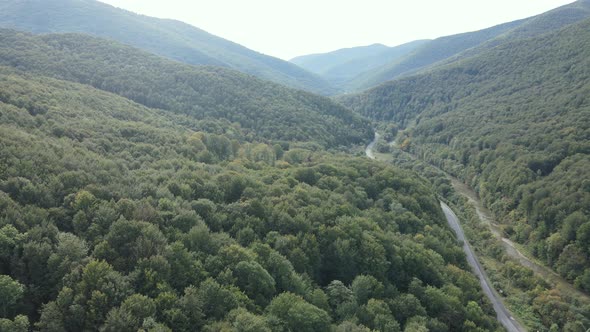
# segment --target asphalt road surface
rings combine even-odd
[[[456,234],[458,239],[463,242],[463,249],[467,257],[467,260],[473,271],[477,276],[479,278],[480,284],[485,294],[491,301],[496,312],[498,321],[510,332],[515,332],[526,331],[511,315],[505,307],[498,294],[493,289],[489,282],[484,270],[480,265],[475,254],[474,253],[465,238],[463,231],[455,214],[444,202],[439,202],[450,226]]]
[[[456,234],[458,239],[463,243],[463,249],[467,257],[467,260],[473,271],[479,279],[480,283],[485,295],[489,298],[492,303],[497,316],[497,320],[510,332],[525,332],[526,330],[516,321],[505,307],[503,303],[488,281],[488,279],[476,256],[465,238],[464,233],[454,212],[445,203],[440,202],[441,207],[446,217],[448,223]],[[371,159],[376,159],[373,150],[374,146],[379,138],[379,134],[375,132],[375,138],[366,148],[365,152],[367,157]]]
[[[374,146],[378,140],[380,136],[376,131],[375,133],[374,140],[370,143],[367,146],[365,150],[366,156],[370,159],[376,159],[375,154],[374,156],[373,150]]]

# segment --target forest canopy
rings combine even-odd
[[[398,138],[404,149],[462,179],[476,189],[485,203],[503,224],[507,236],[528,246],[531,252],[580,289],[590,291],[590,239],[587,235],[590,225],[590,112],[590,20],[586,20],[558,31],[529,39],[507,42],[480,55],[427,73],[388,83],[362,94],[341,98],[344,104],[375,120],[395,122],[402,130]]]
[[[367,141],[372,135],[369,121],[325,97],[271,83],[232,70],[219,67],[192,66],[165,59],[119,43],[79,34],[54,34],[37,36],[12,30],[0,29],[0,64],[38,75],[86,84],[102,90],[114,93],[151,108],[156,108],[199,118],[225,119],[240,126],[249,140],[311,141],[326,147],[355,144]]]
[[[429,183],[414,173],[365,159],[324,151],[321,140],[302,142],[274,139],[238,123],[159,108],[153,108],[92,86],[37,75],[42,70],[57,77],[60,73],[49,60],[30,71],[0,66],[0,293],[0,330],[12,331],[40,330],[167,331],[391,331],[412,330],[454,331],[495,330],[499,327],[475,277],[469,271],[462,251],[447,225]],[[119,94],[131,93],[139,84],[121,82]],[[285,89],[290,97],[312,98]],[[77,64],[61,78],[74,77]],[[98,81],[102,71],[92,78]]]

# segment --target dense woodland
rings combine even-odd
[[[493,39],[506,32],[522,24],[523,20],[511,22],[479,31],[465,33],[442,37],[436,39],[422,45],[412,52],[405,56],[383,65],[361,73],[347,82],[346,88],[350,91],[358,91],[373,87],[380,84],[405,75],[406,76],[433,65],[438,62],[453,57],[462,52]]]
[[[590,291],[590,181],[590,70],[590,21],[586,20],[554,33],[535,38],[506,43],[478,56],[428,73],[389,83],[360,95],[343,98],[343,102],[360,112],[375,119],[395,122],[404,130],[397,139],[401,147],[459,177],[477,189],[485,203],[505,225],[505,233],[516,241],[527,244],[533,253],[582,290]]]
[[[424,69],[439,61],[436,69],[387,83],[361,94],[342,96],[335,100],[271,83],[226,67],[293,86],[326,93],[325,82],[295,66],[256,53],[179,22],[140,16],[89,0],[29,0],[0,3],[0,25],[37,32],[68,31],[107,35],[113,41],[76,33],[39,35],[0,28],[0,331],[303,331],[361,332],[382,331],[501,331],[492,307],[484,295],[440,209],[439,198],[454,203],[493,278],[494,288],[505,290],[506,302],[530,328],[551,331],[585,331],[590,323],[590,307],[586,301],[565,296],[508,257],[466,203],[455,194],[442,169],[470,184],[502,223],[506,235],[519,242],[582,291],[590,292],[590,23],[589,19],[558,30],[590,15],[590,1],[583,0],[534,18],[475,32],[424,42],[381,54],[365,48],[337,54],[344,60],[330,72],[351,77],[376,56],[395,56],[397,75]],[[396,138],[394,166],[350,155],[371,139],[376,125],[385,140],[375,145],[378,152],[392,151],[389,142]],[[124,45],[120,41],[173,58],[179,63]],[[357,51],[368,55],[343,61]]]
[[[501,24],[481,30],[440,37],[433,40],[415,41],[410,43],[388,48],[382,45],[372,45],[339,50],[327,53],[296,57],[290,61],[312,72],[316,73],[343,91],[353,92],[371,88],[388,81],[433,69],[445,64],[451,63],[480,54],[506,42],[538,36],[564,27],[590,17],[590,0],[579,0],[578,1],[559,7],[539,15]]]
[[[135,89],[152,87],[149,76],[139,85],[141,69],[132,70],[118,63],[117,52],[109,52],[112,61],[101,61],[100,48],[86,49],[85,38],[76,35],[35,37],[4,31],[2,42],[1,63],[15,67],[0,67],[0,323],[0,331],[195,331],[483,331],[499,329],[490,304],[481,293],[477,279],[469,272],[462,250],[447,226],[430,184],[413,172],[345,154],[328,153],[321,148],[335,142],[311,135],[300,142],[282,136],[276,138],[227,116],[214,119],[185,109],[187,103],[170,104],[176,91],[164,73],[159,108],[153,109],[121,96],[142,100]],[[219,83],[217,93],[235,93],[236,82],[246,81],[250,96],[264,101],[269,92],[283,93],[293,102],[317,103],[318,112],[345,110],[325,99],[273,86],[243,75],[206,68],[190,69]],[[309,117],[318,116],[337,130],[344,115],[356,120],[351,114],[319,115],[312,109],[303,109]],[[309,129],[276,121],[279,135],[284,128]],[[137,53],[119,45],[124,58]],[[70,40],[76,40],[87,53],[77,52]],[[217,97],[212,91],[194,100]],[[153,71],[158,72],[157,60],[150,57]],[[203,112],[223,112],[204,105]],[[30,40],[47,40],[34,48]],[[350,143],[363,137],[358,136],[341,141]],[[93,77],[82,75],[97,70]],[[111,44],[89,39],[101,45]]]
[[[483,222],[471,203],[468,199],[453,189],[452,178],[439,168],[417,158],[411,154],[403,151],[396,146],[392,148],[393,157],[392,161],[396,166],[419,173],[431,183],[431,187],[438,193],[440,197],[453,207],[453,211],[459,216],[463,228],[471,246],[475,251],[480,263],[485,269],[493,287],[500,293],[507,308],[528,330],[537,331],[587,332],[585,326],[590,326],[590,297],[585,295],[581,292],[573,292],[554,284],[554,278],[548,279],[539,275],[516,259],[507,253],[503,241],[492,234],[489,225]],[[380,130],[384,131],[388,128],[384,127]],[[382,137],[387,140],[387,134]]]
[[[58,34],[37,36],[12,30],[0,30],[0,64],[37,74],[82,83],[123,96],[146,106],[189,115],[198,118],[225,119],[240,126],[248,139],[298,141],[313,141],[325,147],[362,143],[368,140],[373,135],[368,121],[329,99],[298,90],[291,89],[231,70],[215,67],[196,67],[172,61],[114,42],[78,34]]]
[[[342,90],[353,90],[350,86],[350,81],[365,73],[389,64],[394,63],[404,58],[425,44],[429,44],[430,40],[418,40],[392,47],[388,47],[381,44],[376,44],[358,47],[346,48],[327,53],[306,55],[297,57],[290,60],[290,62],[294,63],[311,72],[313,72],[330,82],[333,86]]]
[[[212,65],[235,69],[268,80],[292,87],[323,94],[331,94],[337,92],[325,80],[295,65],[283,60],[262,54],[235,43],[216,36],[191,25],[176,20],[162,19],[137,14],[94,0],[3,0],[0,4],[0,26],[35,33],[82,33],[117,41],[156,54],[192,65]]]

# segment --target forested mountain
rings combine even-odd
[[[549,31],[554,31],[587,18],[590,16],[590,0],[578,0],[570,4],[565,5],[528,19],[525,24],[523,24],[509,33],[506,37],[515,39],[518,38],[528,38],[538,36]]]
[[[384,52],[376,57],[369,54],[344,64],[335,65],[328,60],[338,61],[339,51],[296,58],[291,61],[322,76],[343,91],[357,91],[374,87],[384,82],[413,74],[477,55],[503,43],[536,36],[558,30],[568,25],[590,17],[590,0],[580,0],[574,3],[560,7],[540,15],[529,18],[502,24],[482,30],[441,37],[430,41],[420,41],[403,45],[394,53],[389,53],[393,56],[388,62]]]
[[[367,46],[342,49],[326,53],[301,56],[289,60],[305,69],[319,75],[328,81],[334,86],[339,87],[359,74],[392,62],[406,55],[422,45],[428,42],[428,40],[419,40],[393,47],[388,47],[381,44],[375,44]]]
[[[441,37],[424,44],[411,53],[402,58],[379,67],[362,73],[350,80],[346,85],[347,91],[361,90],[375,86],[379,84],[396,78],[401,76],[410,74],[439,62],[492,39],[523,23],[523,20],[503,24],[479,31],[463,33],[449,36]]]
[[[150,52],[193,65],[212,65],[228,67],[288,86],[324,94],[330,94],[334,92],[327,82],[317,76],[286,61],[259,53],[237,44],[210,34],[202,30],[179,21],[160,19],[136,14],[93,0],[3,0],[0,4],[0,27],[11,28],[38,33],[73,32],[84,33],[111,39],[146,50]]]
[[[312,141],[327,147],[360,143],[370,139],[372,133],[368,121],[326,98],[302,91],[288,88],[231,70],[218,67],[196,67],[169,60],[114,42],[79,34],[54,34],[37,36],[12,30],[0,30],[0,64],[17,68],[24,71],[90,85],[99,89],[115,93],[149,107],[158,108],[199,118],[225,119],[239,124],[247,137],[267,140]]]
[[[500,326],[439,206],[439,198],[452,190],[441,174],[408,159],[399,167],[350,155],[350,148],[371,140],[373,124],[398,132],[398,146],[472,184],[501,222],[507,235],[520,242],[580,289],[590,292],[590,19],[555,32],[558,27],[581,20],[590,1],[581,1],[526,27],[501,26],[452,40],[431,58],[447,60],[435,69],[381,85],[362,94],[339,97],[339,102],[233,70],[237,69],[294,86],[321,89],[322,81],[293,65],[258,54],[184,24],[137,15],[89,0],[12,0],[0,2],[0,23],[36,32],[73,31],[77,33],[39,35],[0,28],[0,331],[181,331],[375,332],[458,331],[462,332],[501,331]],[[526,284],[539,326],[574,331],[582,330],[590,318],[590,307],[567,302],[520,267],[508,264],[511,282]],[[380,51],[379,45],[333,54],[341,60],[325,74],[350,76],[357,68],[421,49],[416,43]],[[429,180],[417,175],[412,169],[423,169]],[[458,55],[470,43],[478,46]]]
[[[298,56],[290,60],[289,61],[298,65],[303,68],[316,73],[321,73],[327,71],[331,67],[338,66],[355,59],[374,56],[389,49],[388,47],[382,44],[374,44],[370,45],[349,48],[345,48],[330,52]]]
[[[309,144],[247,142],[250,131],[224,120],[205,119],[189,114],[151,108],[94,87],[39,75],[40,71],[60,78],[87,78],[132,94],[136,80],[146,79],[146,89],[151,89],[150,77],[143,77],[141,66],[150,66],[158,73],[158,61],[126,47],[76,35],[35,37],[5,31],[1,41],[4,66],[0,66],[0,292],[0,331],[28,331],[29,327],[42,331],[323,331],[462,331],[499,330],[490,305],[483,297],[476,278],[468,272],[464,255],[447,225],[430,186],[414,173],[369,160],[308,149]],[[110,68],[97,46],[105,47],[115,64],[118,56],[130,57],[130,63]],[[246,76],[202,69],[216,80],[225,80],[224,74],[238,82]],[[18,57],[6,58],[8,40],[23,47]],[[77,70],[76,57],[89,69],[85,72]],[[61,59],[66,48],[72,57]],[[86,54],[75,51],[86,44]],[[249,79],[249,84],[269,84]],[[142,62],[131,63],[141,54]]]
[[[586,19],[553,33],[502,44],[479,55],[427,73],[393,81],[358,95],[342,97],[342,102],[363,114],[377,120],[392,121],[406,129],[398,139],[401,147],[439,166],[475,187],[486,204],[504,225],[506,234],[516,241],[523,243],[537,256],[580,289],[590,292],[590,135],[590,20]]]
[[[566,26],[572,24],[590,17],[590,1],[586,0],[579,0],[571,4],[560,7],[528,19],[522,24],[506,33],[499,35],[498,37],[481,44],[446,60],[440,63],[440,65],[446,64],[476,55],[499,45],[505,42],[509,42],[524,38],[530,38],[561,29]]]

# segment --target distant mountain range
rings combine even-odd
[[[227,67],[287,86],[306,90],[321,94],[331,94],[336,91],[322,78],[286,61],[262,54],[182,22],[168,19],[161,19],[140,15],[93,0],[5,0],[0,2],[0,27],[11,28],[37,33],[50,33],[73,32],[84,33],[119,41],[171,59],[195,65],[211,65]]]
[[[358,75],[372,70],[393,62],[407,55],[419,47],[427,43],[429,40],[419,40],[394,47],[390,47],[380,44],[342,49],[327,53],[302,56],[289,60],[307,70],[322,76],[333,84],[338,87],[344,86],[349,81],[353,79]]]
[[[579,1],[534,17],[507,23],[478,31],[442,37],[432,40],[420,40],[392,47],[379,44],[343,49],[323,54],[304,55],[294,58],[290,62],[262,54],[235,43],[213,35],[198,28],[179,21],[155,18],[137,14],[93,0],[7,0],[0,2],[0,27],[17,29],[37,33],[54,33],[73,32],[89,34],[118,41],[178,61],[194,65],[210,65],[230,68],[290,87],[325,95],[334,95],[339,93],[359,91],[376,86],[381,83],[475,55],[487,49],[511,40],[531,37],[557,29],[590,16],[590,6],[587,0]]]
[[[503,24],[477,31],[442,37],[429,41],[418,41],[390,48],[380,45],[376,45],[340,50],[323,54],[318,54],[296,57],[290,61],[321,76],[343,91],[359,91],[376,86],[384,82],[432,68],[441,64],[445,64],[476,55],[497,45],[519,39],[529,38],[552,31],[581,20],[590,17],[590,1],[582,0],[550,11],[540,15]]]

